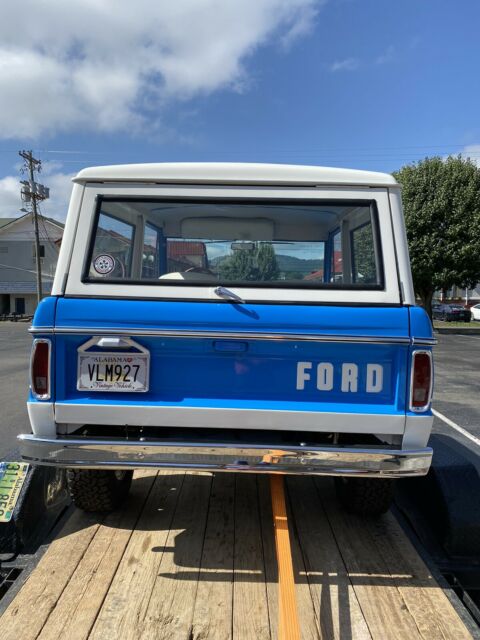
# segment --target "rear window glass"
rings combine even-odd
[[[382,265],[376,211],[371,202],[282,202],[180,201],[104,198],[99,203],[88,255],[84,281],[163,284],[262,286],[330,288],[383,288]]]

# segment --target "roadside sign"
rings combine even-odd
[[[12,462],[2,461],[0,464],[0,523],[10,521],[28,471],[29,464],[21,462]]]

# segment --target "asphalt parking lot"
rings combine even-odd
[[[434,408],[437,413],[434,424],[434,432],[449,435],[472,448],[480,454],[480,336],[448,335],[437,335],[438,344],[435,350],[435,379]],[[23,431],[29,431],[28,418],[25,404],[28,386],[28,363],[31,339],[28,333],[28,324],[3,322],[0,326],[0,460],[16,449],[16,435]],[[439,418],[438,414],[469,434],[479,441],[478,446],[452,425]]]
[[[31,337],[28,333],[29,323],[1,322],[0,327],[0,460],[6,458],[8,453],[16,448],[16,434],[30,430],[28,420],[26,401],[28,390],[28,371]]]
[[[435,411],[465,430],[479,440],[478,451],[480,455],[480,335],[437,335],[438,343],[434,351],[435,365],[435,387],[433,405]],[[434,424],[434,432],[447,433],[463,441],[466,439],[452,426],[439,419],[437,414]]]

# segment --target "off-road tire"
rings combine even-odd
[[[75,469],[67,469],[67,484],[70,495],[75,506],[86,512],[106,512],[113,511],[121,505],[128,495],[134,471],[114,471]]]
[[[389,478],[385,479],[369,478],[351,478],[335,477],[335,487],[338,499],[342,505],[348,512],[363,516],[378,516],[387,512],[390,507],[393,500],[395,483],[394,479]]]

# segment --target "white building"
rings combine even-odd
[[[0,218],[0,314],[13,313],[32,315],[35,310],[37,302],[35,244],[33,214],[28,213],[18,218]],[[39,227],[42,282],[44,295],[48,295],[51,289],[63,232],[63,225],[57,221],[39,215],[38,223]]]

